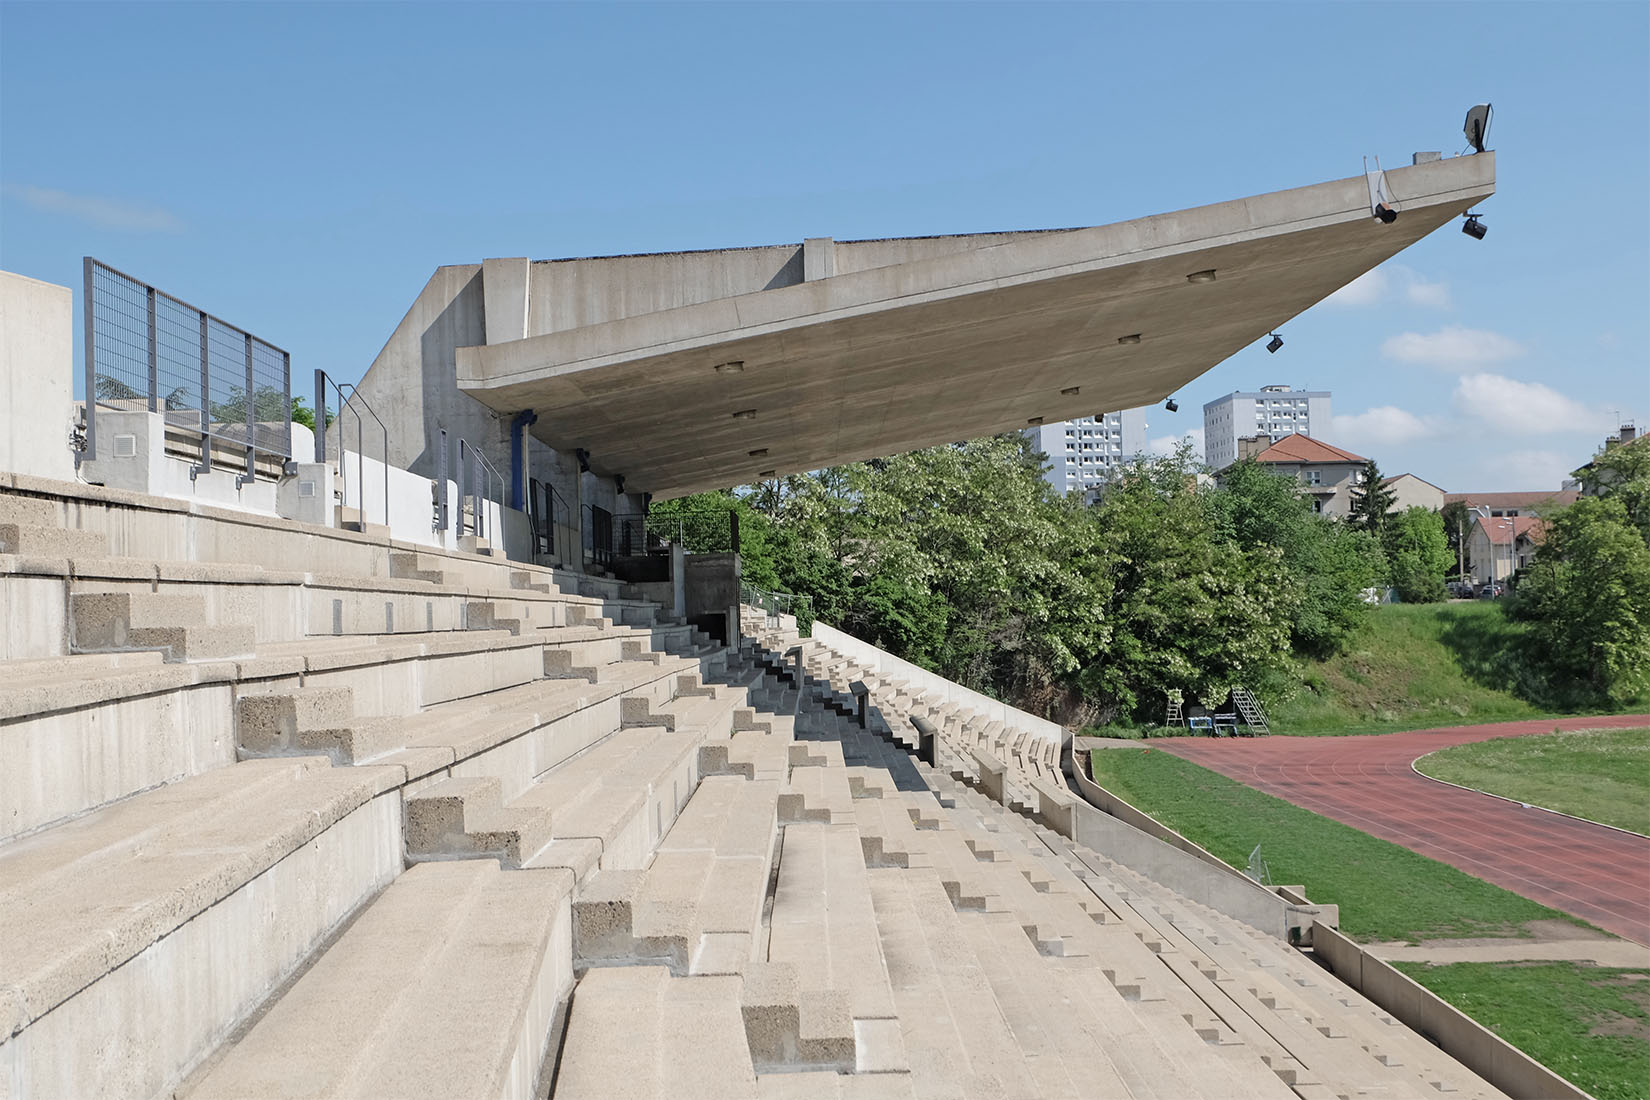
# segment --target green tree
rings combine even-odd
[[[1404,603],[1439,602],[1446,598],[1444,579],[1456,560],[1450,551],[1441,515],[1422,507],[1412,507],[1389,518],[1382,535],[1388,566],[1388,579]]]
[[[1455,575],[1464,578],[1469,574],[1472,563],[1467,548],[1468,537],[1476,519],[1464,502],[1458,500],[1446,504],[1440,514],[1453,562]]]
[[[1612,497],[1620,501],[1627,514],[1629,523],[1637,529],[1646,542],[1650,545],[1650,437],[1641,437],[1633,442],[1605,448],[1589,464],[1574,472],[1588,495]]]
[[[1360,593],[1375,583],[1384,565],[1377,545],[1366,533],[1316,514],[1293,478],[1275,473],[1249,458],[1227,468],[1221,476],[1220,492],[1210,496],[1220,534],[1246,548],[1269,546],[1277,548],[1300,598],[1291,627],[1293,648],[1301,655],[1324,657],[1335,652],[1370,612]]]
[[[1098,704],[1103,721],[1119,714],[1155,717],[1165,695],[1175,690],[1210,707],[1220,704],[1234,686],[1255,685],[1288,666],[1291,621],[1301,598],[1276,546],[1244,547],[1222,535],[1220,514],[1200,486],[1185,448],[1172,457],[1143,459],[1127,467],[1095,512],[1100,538],[1091,563],[1105,578],[1093,587],[1102,594],[1111,638],[1104,648],[1094,651],[1079,677],[1083,690]]]
[[[1590,496],[1549,518],[1544,542],[1518,588],[1512,613],[1528,622],[1539,661],[1556,681],[1577,683],[1613,706],[1627,706],[1650,692],[1650,548],[1621,498]]]
[[[1384,485],[1383,479],[1375,459],[1368,459],[1360,472],[1358,482],[1349,491],[1351,506],[1349,516],[1349,522],[1378,537],[1387,521],[1388,515],[1395,502],[1395,494]]]

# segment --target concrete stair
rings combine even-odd
[[[491,857],[499,860],[504,867],[519,868],[552,840],[552,809],[542,806],[517,808],[504,806],[499,778],[455,776],[422,788],[405,800],[405,838],[409,860]]]
[[[486,860],[420,864],[399,877],[244,1035],[228,1043],[220,1057],[178,1092],[191,1100],[261,1097],[372,1096],[536,1096],[551,1034],[551,1017],[573,983],[564,948],[568,935],[571,876],[563,870],[507,871]]]
[[[70,597],[71,645],[76,652],[100,652],[155,648],[165,653],[168,661],[202,660],[250,655],[255,647],[255,630],[249,625],[208,625],[204,602],[196,597],[124,592],[110,593],[77,593]]]

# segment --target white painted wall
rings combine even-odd
[[[75,479],[73,455],[69,448],[69,434],[73,416],[73,348],[72,325],[73,295],[71,289],[0,271],[0,472],[20,473],[66,481]]]

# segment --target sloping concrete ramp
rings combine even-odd
[[[1495,155],[1486,152],[1387,171],[1400,216],[1390,224],[1373,218],[1363,176],[1098,227],[1063,230],[853,242],[810,240],[799,246],[552,261],[490,260],[485,263],[486,344],[456,348],[457,388],[500,413],[535,412],[534,436],[559,451],[588,450],[592,469],[662,498],[744,483],[764,474],[801,471],[1080,415],[1155,402],[1494,193]]]

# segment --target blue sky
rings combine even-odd
[[[1623,418],[1650,418],[1650,4],[585,4],[3,3],[0,10],[0,268],[78,288],[81,255],[96,255],[289,349],[299,374],[318,366],[345,380],[362,373],[436,266],[503,254],[551,257],[1104,223],[1357,174],[1365,154],[1399,166],[1416,150],[1461,151],[1465,109],[1492,100],[1500,192],[1482,207],[1490,234],[1480,243],[1446,227],[1361,284],[1284,326],[1285,350],[1246,349],[1179,393],[1181,411],[1150,416],[1153,439],[1201,428],[1200,404],[1231,390],[1278,382],[1332,389],[1337,422],[1324,438],[1454,490],[1551,488]]]

